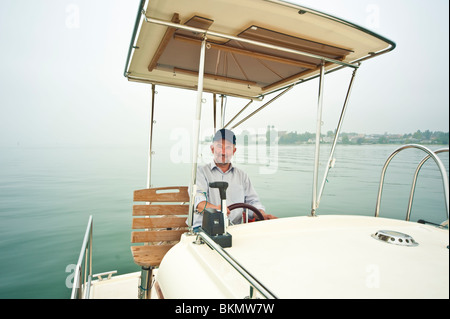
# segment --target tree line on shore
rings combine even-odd
[[[348,133],[341,133],[337,143],[344,144],[407,144],[411,143],[430,144],[449,144],[449,132],[433,131],[428,130],[424,131],[417,130],[416,132],[404,134],[391,134],[387,133],[383,134],[370,134]],[[291,132],[278,132],[278,144],[300,144],[315,143],[315,133],[311,133],[307,132],[303,133]],[[328,131],[327,134],[321,134],[321,142],[326,143],[333,143],[334,133],[333,131]]]

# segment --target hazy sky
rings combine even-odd
[[[125,61],[139,1],[121,0],[24,0],[0,0],[1,77],[0,82],[0,146],[33,145],[126,145],[146,143],[148,137],[150,97],[150,86],[127,81],[123,76]],[[409,133],[418,130],[449,131],[449,0],[423,0],[305,0],[296,2],[334,15],[368,28],[396,42],[397,48],[392,52],[364,63],[359,71],[343,128],[345,132],[376,133]],[[274,124],[278,130],[315,131],[317,81],[311,81],[306,85],[298,87],[263,111],[243,126],[256,130]],[[181,91],[158,87],[155,132],[167,136],[184,130],[190,133],[195,107],[195,92]],[[325,78],[326,93],[324,103],[323,131],[333,130],[336,126],[351,71]],[[202,129],[212,126],[212,95],[205,94]],[[227,106],[228,119],[247,102],[229,98]],[[252,110],[261,104],[253,103]]]

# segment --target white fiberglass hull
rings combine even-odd
[[[449,237],[448,230],[411,222],[390,219],[359,216],[328,216],[310,217],[306,216],[273,220],[229,227],[229,232],[232,236],[232,247],[224,250],[278,298],[449,298]],[[250,284],[216,252],[204,244],[195,244],[196,236],[188,236],[184,234],[180,242],[167,253],[160,266],[156,279],[159,293],[153,292],[153,297],[174,298],[244,298],[250,295]],[[396,245],[373,238],[372,235],[381,230],[395,231],[411,236],[418,245],[414,246]]]

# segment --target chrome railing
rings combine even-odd
[[[93,221],[92,214],[89,219],[78,261],[76,266],[71,296],[71,299],[77,299],[88,298],[91,283],[92,275],[92,255]]]
[[[410,194],[407,211],[406,220],[409,221],[411,212],[412,206],[415,190],[416,182],[417,182],[417,178],[421,168],[424,164],[430,157],[430,155],[426,155],[422,160],[417,167],[415,172],[411,189]],[[436,154],[444,152],[449,152],[449,148],[444,148],[434,151],[435,155]],[[447,198],[448,198],[448,193],[446,194]]]
[[[381,198],[384,181],[386,170],[389,164],[394,157],[400,152],[406,149],[410,148],[414,148],[419,149],[423,151],[428,154],[427,156],[422,159],[415,172],[411,189],[407,212],[406,215],[406,219],[408,222],[410,215],[417,177],[420,170],[423,165],[430,157],[434,160],[438,167],[440,171],[442,179],[446,207],[447,219],[449,218],[449,187],[446,169],[442,162],[436,154],[443,152],[448,152],[448,148],[444,149],[440,149],[434,152],[427,148],[421,145],[415,144],[409,144],[401,147],[396,150],[390,155],[386,161],[382,170],[376,205],[375,213],[375,217],[379,216]]]

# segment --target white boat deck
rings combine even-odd
[[[226,250],[279,298],[448,298],[448,230],[421,224],[390,219],[359,216],[320,216],[315,218],[309,217],[287,218],[230,227],[234,245]],[[240,275],[206,245],[194,245],[196,236],[183,236],[182,241],[167,254],[158,270],[153,273],[161,288],[164,298],[243,298],[249,294],[249,286]],[[138,299],[141,272],[133,272],[92,281],[89,299]],[[371,235],[382,229],[400,231],[412,235],[419,245],[410,247],[394,245],[374,239]],[[188,289],[200,281],[202,289]],[[155,293],[151,298],[157,298]]]
[[[134,272],[127,274],[114,276],[109,279],[105,279],[92,281],[90,291],[89,299],[138,299],[138,288],[140,284],[140,272]]]
[[[362,216],[323,216],[316,217],[300,217],[286,218],[229,227],[229,231],[233,237],[232,247],[224,249],[260,282],[279,298],[448,298],[449,273],[448,246],[448,230],[421,224],[391,219]],[[215,252],[205,245],[194,245],[195,236],[183,236],[181,242],[168,252],[162,262],[156,277],[165,298],[245,298],[249,292],[249,286],[243,278]],[[396,245],[375,239],[372,235],[382,230],[400,232],[412,236],[418,245],[414,246]],[[203,288],[193,291],[188,288],[196,285]]]

